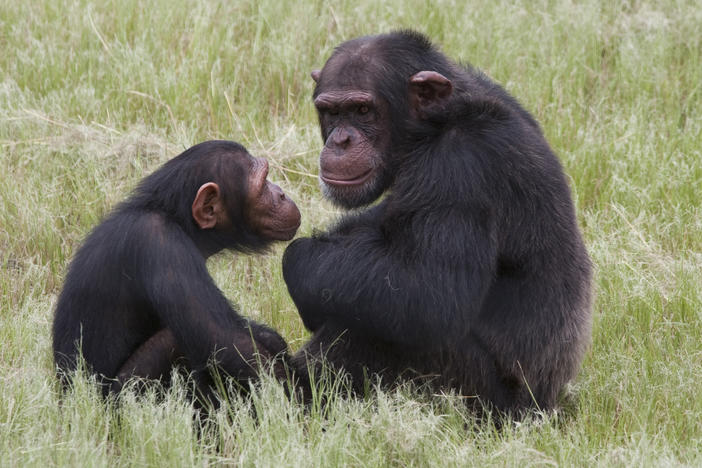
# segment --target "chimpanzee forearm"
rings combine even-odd
[[[422,240],[418,241],[424,248],[422,253],[400,259],[401,254],[379,234],[375,234],[369,229],[356,233],[354,237],[327,235],[322,240],[313,238],[298,239],[287,248],[283,262],[283,275],[305,326],[314,331],[329,319],[385,341],[409,344],[444,339],[456,332],[456,321],[467,325],[480,304],[494,267],[494,246],[487,233],[476,229],[467,231],[460,241],[476,247],[472,262],[464,262],[455,255],[447,256],[445,252],[454,252],[451,247],[441,242],[441,222],[437,220],[438,242]],[[437,270],[426,269],[426,265],[439,265]],[[443,278],[437,287],[436,279],[439,274]],[[444,238],[455,238],[455,230]],[[453,301],[446,301],[446,297],[455,297]]]

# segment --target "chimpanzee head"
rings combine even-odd
[[[450,70],[450,66],[444,57],[438,53],[424,36],[411,32],[398,32],[386,35],[357,38],[342,44],[336,49],[323,68],[312,72],[316,87],[313,95],[325,144],[320,156],[320,180],[324,194],[334,202],[346,208],[363,206],[375,200],[391,185],[398,165],[407,149],[394,147],[393,141],[406,141],[408,124],[420,122],[426,118],[426,111],[446,101],[453,91],[452,82],[437,70]]]
[[[156,207],[171,215],[193,239],[203,253],[207,256],[224,248],[253,252],[264,250],[273,241],[291,240],[300,225],[300,213],[295,204],[278,186],[267,180],[268,163],[265,159],[252,157],[243,146],[235,142],[215,140],[201,143],[190,148],[171,160],[143,181],[131,203]]]

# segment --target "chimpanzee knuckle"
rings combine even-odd
[[[276,332],[267,328],[262,328],[254,335],[257,342],[262,344],[267,351],[272,355],[281,353],[287,350],[287,344],[283,338]]]

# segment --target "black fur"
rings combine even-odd
[[[251,336],[269,354],[285,352],[287,345],[276,332],[242,317],[235,311],[212,280],[206,267],[206,257],[222,249],[228,248],[246,252],[261,252],[268,243],[250,230],[242,211],[246,197],[247,161],[251,157],[241,145],[226,141],[208,141],[190,148],[144,179],[131,197],[119,206],[89,235],[71,263],[56,309],[53,331],[54,358],[63,382],[67,384],[69,375],[76,367],[81,352],[90,371],[98,376],[105,394],[111,390],[118,390],[134,369],[147,368],[151,377],[167,374],[175,358],[183,357],[200,382],[208,382],[207,365],[215,350],[219,368],[238,379],[250,379],[256,374],[245,351],[251,347]],[[210,180],[219,183],[233,227],[226,230],[200,230],[191,215],[191,205],[199,187]],[[128,361],[130,369],[122,369]]]
[[[325,233],[296,240],[286,250],[283,261],[283,276],[304,323],[315,334],[295,357],[300,368],[323,355],[335,367],[349,372],[356,390],[362,391],[366,374],[379,375],[386,384],[409,376],[431,381],[435,388],[456,390],[500,410],[517,412],[530,407],[552,409],[563,386],[575,376],[590,338],[591,304],[591,264],[578,228],[565,174],[534,119],[505,90],[476,70],[453,63],[433,47],[425,37],[410,31],[378,36],[358,38],[340,45],[322,70],[316,96],[330,62],[345,63],[343,88],[371,90],[389,105],[391,144],[383,156],[385,198],[376,206],[349,214]],[[428,107],[421,119],[411,118],[408,97],[408,78],[421,70],[438,71],[453,83],[453,93],[441,106]]]

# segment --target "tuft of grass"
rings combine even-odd
[[[481,2],[432,1],[284,2],[261,0],[150,1],[110,0],[102,2],[38,0],[0,3],[0,257],[0,466],[162,466],[225,465],[250,466],[466,466],[505,465],[696,466],[702,464],[702,177],[702,8],[693,0]],[[490,421],[476,422],[455,395],[425,395],[408,387],[359,399],[343,398],[343,383],[330,382],[324,404],[305,409],[289,400],[278,383],[266,377],[247,400],[234,399],[202,420],[184,397],[188,384],[180,381],[164,395],[126,393],[118,405],[100,400],[89,378],[77,378],[74,390],[62,396],[57,387],[51,355],[50,330],[54,306],[69,260],[88,231],[147,174],[190,145],[209,138],[235,139],[270,161],[272,178],[297,201],[303,215],[302,236],[333,221],[339,213],[320,196],[316,175],[320,139],[311,99],[310,70],[321,67],[335,45],[351,37],[410,27],[427,33],[450,57],[470,62],[501,83],[536,116],[569,174],[581,226],[596,268],[595,317],[591,349],[576,380],[569,387],[561,410],[497,430]],[[262,257],[222,254],[208,263],[219,288],[247,315],[277,328],[295,350],[308,338],[280,275],[281,244]]]

